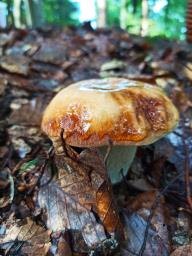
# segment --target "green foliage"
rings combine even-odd
[[[185,18],[186,14],[187,0],[148,0],[149,13],[148,16],[149,31],[148,36],[153,37],[160,36],[173,39],[178,39],[182,40],[185,39]],[[109,26],[114,23],[114,17],[118,19],[119,16],[121,20],[120,22],[123,28],[125,28],[131,33],[136,34],[140,33],[142,10],[141,4],[143,0],[123,0],[119,1],[113,0],[107,0],[110,4],[107,11],[107,16],[108,14],[107,20]],[[158,7],[160,8],[155,8],[155,6]]]
[[[185,39],[185,20],[187,4],[187,0],[167,0],[167,5],[163,8],[157,13],[156,14],[153,10],[154,5],[157,0],[150,0],[149,3],[149,29],[150,33],[149,35],[153,37],[156,36],[160,36],[168,38],[177,39],[181,39],[181,40]]]
[[[186,14],[187,0],[148,0],[148,8],[149,6],[148,19],[149,28],[148,37],[155,37],[159,36],[174,39],[185,39],[185,18]],[[107,24],[109,27],[114,26],[120,26],[128,30],[129,33],[140,34],[142,6],[142,0],[107,0]],[[43,13],[43,20],[42,24],[48,24],[60,26],[79,25],[78,10],[78,3],[72,2],[72,0],[39,0],[40,4],[42,2],[41,9],[39,5],[39,13]],[[22,24],[26,24],[26,18],[28,14],[25,5],[26,1],[32,2],[35,0],[22,0],[21,13],[21,18]],[[12,12],[14,8],[13,0],[1,0],[9,5],[8,25],[13,24]],[[40,19],[36,17],[38,15],[32,15],[32,18],[39,24]],[[32,14],[33,14],[33,8],[31,7]]]
[[[31,170],[36,167],[36,166],[39,161],[39,159],[34,159],[30,161],[23,164],[20,169],[19,171],[22,172],[26,172]]]
[[[43,5],[44,19],[45,23],[50,24],[62,26],[73,25],[78,25],[77,8],[77,7],[75,4],[68,0],[43,0]]]
[[[107,22],[108,26],[119,26],[120,24],[120,7],[119,0],[107,0]]]
[[[124,6],[120,7],[126,9],[126,12],[125,21],[122,22],[125,24],[125,28],[131,33],[135,34],[139,34],[140,33],[141,19],[141,0],[134,1],[132,0],[124,0]],[[123,18],[125,17],[120,17]]]
[[[44,25],[48,24],[60,26],[77,25],[79,24],[78,15],[78,8],[77,3],[72,2],[69,0],[39,0],[39,2],[36,0],[23,0],[21,2],[20,10],[21,16],[21,23],[26,25],[27,16],[29,15],[27,8],[26,10],[26,5],[27,1],[28,1],[29,4],[32,17],[32,18],[36,19],[32,22],[37,26],[40,21],[38,17],[38,15],[33,15],[39,13],[39,14],[43,13],[43,23]],[[14,5],[14,1],[12,0],[3,0],[3,2],[5,2],[9,8],[11,12],[11,14],[13,13]],[[13,25],[13,20],[12,22],[11,17],[8,17],[8,21],[9,25]],[[36,6],[32,4],[33,2],[34,1],[34,3],[38,2],[38,10],[34,9]]]

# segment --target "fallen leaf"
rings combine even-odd
[[[125,223],[126,229],[128,236],[126,243],[126,246],[122,248],[122,256],[133,256],[136,254],[138,255],[144,240],[146,227],[147,227],[147,223],[139,214],[135,213],[134,213],[129,217],[125,216]],[[149,228],[147,241],[143,256],[166,256],[170,255],[167,247],[158,235],[155,230]]]
[[[46,97],[35,97],[30,100],[22,99],[22,101],[20,100],[19,102],[18,100],[12,101],[11,105],[9,106],[12,108],[12,112],[9,117],[9,124],[20,125],[25,125],[33,127],[40,127],[40,124],[43,112],[44,109],[47,104],[49,97],[45,98]],[[20,114],[23,113],[22,115]]]
[[[190,213],[188,213],[184,211],[180,211],[177,217],[172,219],[172,239],[173,245],[174,247],[181,246],[188,244],[191,242],[192,232],[192,226],[191,217]]]
[[[111,241],[109,246],[116,247],[117,245],[113,237],[120,233],[121,229],[119,218],[114,207],[114,205],[110,187],[107,185],[106,170],[98,155],[97,151],[93,150],[84,150],[76,161],[61,155],[56,155],[56,163],[59,173],[59,177],[56,181],[52,181],[48,184],[40,189],[38,197],[38,201],[41,208],[45,209],[47,217],[47,227],[54,232],[68,230],[73,233],[74,231],[82,234],[84,240],[87,246],[91,249],[96,250],[106,244],[108,240]],[[73,244],[75,252],[77,250],[76,245]],[[79,252],[81,249],[79,246],[78,248]],[[105,234],[107,230],[108,235]],[[111,238],[108,238],[110,234]]]
[[[150,214],[151,208],[156,198],[156,192],[144,192],[139,195],[130,202],[128,206],[132,213],[130,214],[124,214],[124,224],[127,236],[125,249],[124,247],[123,251],[124,255],[134,255],[139,253],[143,245],[145,238],[146,242],[142,256],[155,256],[170,255],[170,246],[169,242],[168,231],[166,223],[163,203],[163,199],[160,200],[156,208],[151,210],[154,211],[152,220],[150,221],[150,225],[148,230],[147,237],[146,236],[147,220]]]
[[[146,179],[142,178],[141,179],[131,180],[130,179],[127,181],[127,185],[128,184],[132,187],[140,191],[151,191],[155,189]]]
[[[171,253],[171,256],[191,256],[192,254],[192,244],[188,244],[190,245],[184,245],[179,247]]]
[[[24,56],[4,56],[0,58],[0,67],[11,73],[14,73],[24,75],[28,75],[29,69],[29,62],[30,62],[29,58],[28,58]]]
[[[0,247],[1,249],[6,251],[6,256],[8,252],[12,255],[20,255],[21,252],[28,255],[33,256],[42,256],[47,255],[50,245],[50,232],[45,230],[44,228],[36,224],[32,219],[28,218],[24,220],[20,220],[12,218],[11,218],[7,220],[7,221],[4,225],[4,229],[3,233],[0,237]]]
[[[64,231],[68,229],[72,231],[76,231],[82,232],[85,242],[92,248],[96,247],[99,244],[106,239],[105,232],[101,224],[97,223],[96,219],[93,213],[88,210],[84,207],[77,201],[76,201],[69,195],[55,182],[50,182],[47,186],[40,189],[38,197],[38,201],[41,208],[46,210],[47,218],[47,227],[54,232],[60,231]]]
[[[109,62],[104,63],[101,67],[101,72],[103,71],[107,71],[117,69],[121,69],[125,68],[126,65],[125,62],[119,60],[113,59],[115,60],[112,60]]]
[[[32,149],[32,145],[35,146],[37,142],[39,143],[42,141],[41,132],[39,128],[37,127],[21,125],[12,125],[8,130],[9,137],[14,149],[20,157],[20,158],[24,158],[31,150]]]
[[[61,42],[57,41],[45,40],[41,46],[41,48],[33,55],[33,59],[37,61],[59,65],[61,65],[66,59],[67,53],[65,45]]]

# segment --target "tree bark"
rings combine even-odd
[[[142,13],[141,28],[141,36],[146,36],[148,33],[148,0],[142,0]]]
[[[138,0],[132,0],[133,10],[133,14],[135,14],[137,10],[138,2]]]
[[[7,18],[7,23],[8,27],[12,28],[14,25],[14,19],[13,14],[11,8],[11,0],[7,0],[7,15],[8,13]]]
[[[107,4],[106,0],[97,0],[97,26],[100,27],[106,27],[106,10]]]
[[[14,0],[13,12],[14,20],[14,24],[16,28],[20,28],[22,26],[21,21],[21,8],[20,10],[21,4],[21,0]]]
[[[42,1],[40,0],[25,0],[28,1],[29,5],[30,13],[31,13],[31,17],[32,27],[36,27],[34,28],[41,27],[43,24],[43,17],[42,12],[43,14],[42,7]]]
[[[24,0],[25,7],[26,9],[26,13],[25,14],[27,27],[32,27],[32,16],[30,7],[29,0]]]
[[[186,19],[186,39],[188,43],[192,43],[192,0],[188,0],[187,8]]]
[[[121,28],[126,29],[127,27],[127,20],[126,22],[127,18],[127,10],[128,12],[127,7],[127,0],[121,0],[121,4],[120,15],[120,24]]]

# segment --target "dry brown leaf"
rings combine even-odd
[[[110,233],[120,232],[120,223],[115,204],[113,199],[112,192],[108,179],[105,167],[99,156],[97,151],[92,149],[87,149],[82,151],[80,155],[78,160],[80,161],[77,165],[73,162],[74,169],[69,172],[63,169],[65,175],[59,174],[61,185],[68,193],[84,205],[86,208],[91,209],[97,213],[101,220],[106,230]],[[62,164],[59,166],[67,166]]]
[[[74,231],[82,233],[83,237],[85,241],[89,246],[93,248],[95,247],[107,238],[103,227],[101,224],[97,223],[96,219],[93,213],[88,210],[84,207],[77,201],[75,200],[67,193],[55,182],[52,181],[46,186],[40,189],[38,200],[40,207],[46,211],[47,219],[47,227],[54,232],[70,230],[72,232]]]
[[[9,124],[27,125],[39,127],[40,125],[41,120],[43,111],[45,107],[47,104],[47,99],[44,97],[35,97],[30,100],[26,100],[26,102],[19,102],[18,100],[12,101],[11,106],[11,107],[13,110],[10,116],[9,117]],[[22,112],[22,116],[21,114]]]
[[[113,236],[122,232],[118,215],[112,198],[111,189],[108,184],[105,172],[106,172],[105,168],[98,155],[97,151],[93,150],[86,150],[81,153],[77,162],[62,155],[56,157],[56,163],[59,170],[59,178],[55,181],[50,182],[48,185],[42,187],[39,192],[38,201],[41,208],[45,209],[47,217],[47,225],[53,232],[64,231],[68,230],[73,233],[78,233],[82,234],[84,240],[88,247],[94,250],[99,247],[105,247],[108,242],[111,247],[116,247],[116,241],[113,240]],[[73,244],[74,249],[81,251],[82,248]],[[46,182],[46,177],[44,176],[43,182]],[[108,239],[109,234],[112,239]],[[107,230],[108,236],[105,235]]]
[[[115,59],[126,64],[125,69],[117,66],[111,74],[152,83],[156,83],[164,89],[171,97],[180,111],[185,117],[187,127],[186,132],[187,143],[189,150],[190,165],[192,165],[191,148],[191,114],[192,106],[191,67],[192,60],[191,49],[185,44],[161,40],[152,45],[146,44],[144,38],[138,37],[133,37],[122,31],[113,29],[103,30],[94,30],[82,28],[76,30],[68,28],[58,30],[49,28],[38,30],[12,30],[0,32],[0,51],[1,61],[0,80],[1,108],[0,119],[11,121],[7,126],[7,121],[0,130],[1,156],[2,164],[13,166],[18,159],[18,155],[23,156],[41,142],[42,137],[38,130],[30,125],[34,123],[39,125],[40,119],[41,104],[37,103],[33,109],[27,104],[22,104],[21,108],[12,110],[13,105],[27,99],[32,103],[34,98],[41,96],[47,99],[55,91],[75,81],[91,78],[99,78],[100,66]],[[67,170],[59,171],[60,179],[53,186],[54,193],[62,185],[66,192],[63,198],[63,191],[59,197],[62,203],[65,196],[69,202],[73,202],[69,209],[74,215],[73,220],[78,216],[75,206],[75,202],[82,207],[82,217],[91,212],[95,222],[101,224],[102,228],[110,231],[114,229],[114,220],[117,215],[112,213],[115,206],[110,206],[111,198],[110,188],[104,180],[103,176],[95,172],[100,164],[95,164],[92,172],[82,164],[80,169],[73,163],[73,168],[65,167],[72,174],[63,176]],[[150,177],[150,181],[156,188],[166,184],[176,173],[183,172],[184,159],[181,128],[177,128],[175,133],[171,133],[167,138],[155,143],[154,147],[141,149],[145,152],[140,158],[136,158],[137,164],[134,173],[132,168],[131,179],[135,188],[150,189],[145,180]],[[136,199],[133,218],[130,217],[130,237],[134,237],[135,230],[134,249],[138,249],[142,242],[146,223],[146,216],[153,200],[145,196],[140,200]],[[182,176],[180,180],[172,186],[166,194],[173,207],[174,213],[177,213],[177,208],[174,203],[176,199],[179,206],[186,199],[185,190],[185,183]],[[160,222],[152,222],[149,233],[149,240],[156,241],[149,246],[156,251],[161,229],[163,231],[161,210],[157,215]],[[13,177],[16,182],[16,190],[24,184],[31,185],[34,176],[37,180],[39,173],[31,171],[21,174],[23,181],[18,175]],[[75,230],[73,244],[82,249],[82,235]],[[18,201],[19,197],[27,197],[27,201],[32,201],[32,197],[28,198],[29,187],[26,186],[22,193],[16,193],[14,200]],[[127,191],[123,191],[123,195],[126,200],[130,193],[135,196],[135,190],[126,187]],[[63,236],[58,243],[58,253],[63,254]],[[171,234],[173,244],[175,237],[179,238],[180,233]],[[14,148],[12,157],[8,151],[10,144]],[[88,179],[83,173],[85,169],[89,171]],[[74,189],[81,190],[82,193],[74,194]],[[190,232],[186,229],[184,235],[190,236]],[[93,239],[97,239],[86,234],[83,236]],[[75,176],[75,170],[83,171]],[[165,253],[160,248],[157,254]],[[88,156],[85,163],[93,159]],[[53,194],[49,198],[58,198]],[[2,212],[7,219],[7,212]],[[78,224],[81,232],[82,225]],[[137,167],[139,162],[142,168]],[[21,122],[26,124],[21,127]],[[68,182],[73,182],[67,187]],[[176,219],[174,214],[171,219]],[[60,206],[61,211],[66,212]],[[83,159],[82,153],[79,158]],[[88,221],[93,218],[87,217]],[[6,183],[1,185],[6,187]],[[62,218],[58,218],[56,223]],[[181,248],[185,253],[185,248]],[[21,209],[21,205],[17,206]]]
[[[188,244],[190,245],[184,245],[179,247],[171,253],[171,256],[191,256],[192,254],[192,244]]]
[[[66,49],[65,45],[62,41],[56,40],[55,41],[51,40],[45,40],[41,46],[41,48],[33,55],[33,59],[37,61],[59,65],[60,65],[65,61],[67,52]]]
[[[18,56],[4,56],[0,58],[0,67],[11,73],[14,73],[24,75],[28,75],[29,71],[29,65],[30,59],[24,56],[20,56],[22,55]]]
[[[185,67],[183,68],[183,72],[186,77],[191,81],[192,79],[192,63],[186,63]]]
[[[148,179],[142,178],[134,180],[128,180],[127,183],[128,184],[132,187],[140,191],[151,191],[155,189],[147,180]]]
[[[56,256],[61,256],[65,255],[68,256],[72,256],[72,253],[68,243],[67,243],[65,239],[61,236],[59,239],[57,246],[58,247],[57,251]]]
[[[7,253],[9,252],[15,255],[19,255],[21,252],[26,254],[30,256],[42,256],[46,255],[48,251],[51,244],[50,243],[50,232],[45,230],[44,228],[36,224],[33,220],[29,218],[21,220],[16,220],[11,218],[7,220],[7,221],[4,225],[5,227],[5,231],[3,235],[1,235],[0,240],[0,248],[5,250]]]
[[[180,84],[180,87],[175,87],[173,91],[172,92],[172,98],[175,104],[180,111],[181,112],[185,112],[188,108],[192,107],[192,102],[189,97],[190,97],[190,94],[186,93],[185,92],[182,88]]]
[[[136,197],[128,206],[129,209],[131,209],[132,213],[131,215],[124,215],[126,232],[127,234],[126,249],[123,249],[123,255],[134,255],[139,253],[144,242],[145,237],[146,239],[146,243],[144,251],[142,255],[145,256],[160,256],[169,255],[170,247],[169,240],[168,231],[165,219],[164,207],[164,203],[163,198],[159,201],[157,207],[153,209],[154,213],[153,217],[150,223],[151,223],[146,238],[146,230],[148,217],[150,213],[151,208],[156,198],[156,192],[144,192]],[[129,253],[133,251],[133,254]]]

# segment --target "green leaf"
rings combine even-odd
[[[38,162],[38,158],[36,158],[32,160],[23,164],[20,169],[19,172],[24,172],[29,171],[36,167],[36,166]]]

